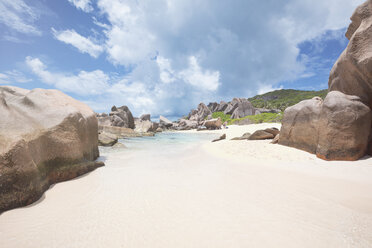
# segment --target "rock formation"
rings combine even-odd
[[[232,114],[231,117],[233,119],[237,119],[250,115],[255,115],[256,110],[255,109],[251,103],[246,99],[242,98],[240,98],[239,100],[238,98],[238,103],[236,108]]]
[[[251,135],[251,133],[247,132],[248,133],[244,133],[241,137],[237,137],[230,139],[233,140],[248,140],[248,139]]]
[[[212,142],[215,142],[220,141],[226,139],[226,134],[222,134],[219,138],[212,140]]]
[[[349,27],[346,36],[350,41],[347,47],[336,62],[331,71],[329,79],[329,92],[324,101],[318,98],[301,102],[285,110],[280,137],[279,144],[295,147],[315,154],[320,158],[328,160],[356,160],[362,157],[367,153],[372,154],[371,116],[372,98],[372,0],[368,0],[358,7],[351,18],[352,22]]]
[[[111,146],[115,145],[118,141],[118,137],[116,135],[102,131],[100,131],[98,137],[98,144],[101,146]]]
[[[173,125],[173,123],[165,117],[164,116],[160,116],[159,119],[159,124],[160,128],[165,129],[171,128]]]
[[[211,110],[203,103],[201,103],[197,106],[199,107],[195,110],[192,110],[189,115],[188,118],[190,121],[195,121],[200,122],[205,120],[208,116],[212,114]]]
[[[221,129],[222,123],[221,118],[215,118],[217,119],[213,119],[204,121],[203,125],[207,128],[205,129],[212,130]]]
[[[15,87],[0,86],[0,110],[1,114],[0,123],[0,212],[13,208],[26,205],[38,200],[51,184],[71,179],[95,169],[104,163],[95,161],[99,155],[98,146],[98,136],[97,119],[94,112],[86,105],[56,90],[35,89],[31,91]]]
[[[135,127],[133,115],[127,106],[122,106],[118,108],[114,105],[111,109],[111,111],[108,115],[104,113],[100,114],[97,114],[98,122],[100,126],[112,126],[129,128],[134,129]]]

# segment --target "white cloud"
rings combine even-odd
[[[58,89],[69,92],[84,96],[104,94],[109,86],[109,77],[105,73],[100,70],[90,71],[92,72],[81,71],[76,75],[70,75],[56,72],[56,73],[48,71],[46,66],[39,58],[26,57],[26,64],[32,71],[36,75],[45,83],[54,86]]]
[[[105,50],[102,46],[95,44],[92,38],[87,38],[78,34],[75,30],[71,30],[57,31],[53,28],[52,27],[52,32],[55,38],[58,40],[71,45],[75,47],[82,53],[86,53],[95,58],[96,58]]]
[[[0,22],[10,28],[10,29],[20,33],[35,35],[41,35],[41,31],[36,27],[35,22],[39,17],[37,11],[32,7],[27,4],[22,0],[0,0]]]
[[[259,87],[257,94],[262,95],[260,94],[265,94],[265,93],[277,90],[279,90],[283,89],[283,86],[277,87],[273,87],[273,85],[265,85],[261,84]]]
[[[2,73],[0,73],[0,83],[2,84],[6,84],[23,83],[27,83],[32,81],[32,80],[28,78],[21,72],[17,70],[13,70],[9,71],[6,71]]]
[[[90,12],[94,10],[92,6],[91,0],[67,0],[72,4],[78,9],[80,9],[85,12]]]
[[[184,79],[184,81],[194,86],[204,90],[209,90],[213,91],[217,90],[218,86],[219,86],[220,82],[219,83],[220,73],[217,71],[210,71],[208,70],[202,71],[202,69],[199,65],[196,57],[194,56],[190,56],[189,59],[189,68],[180,72],[180,76]]]
[[[246,97],[257,93],[263,85],[269,85],[274,87],[284,81],[292,81],[309,74],[307,61],[299,58],[299,44],[320,37],[328,30],[340,30],[348,25],[350,16],[355,8],[363,0],[307,0],[249,1],[241,0],[230,2],[206,0],[171,1],[167,0],[149,1],[114,0],[97,0],[97,6],[106,17],[110,25],[105,26],[106,43],[108,58],[113,64],[136,68],[136,74],[130,76],[134,80],[145,76],[138,75],[140,71],[153,80],[145,83],[155,88],[163,88],[162,84],[173,84],[183,90],[191,85],[189,94],[197,95],[196,89],[217,90],[212,96],[218,99],[228,99],[237,96]],[[149,66],[152,61],[156,66]]]

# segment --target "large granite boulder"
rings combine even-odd
[[[237,108],[240,101],[240,99],[238,98],[233,98],[233,100],[229,103],[228,104],[225,110],[224,109],[224,114],[228,115],[232,115],[236,108]]]
[[[101,146],[111,146],[115,145],[118,141],[118,137],[115,135],[110,133],[104,132],[100,132],[98,136],[98,144]]]
[[[209,103],[207,107],[209,108],[212,113],[217,111],[218,107],[219,109],[219,104],[216,102],[213,102]]]
[[[255,109],[253,106],[247,99],[241,98],[242,99],[237,99],[239,100],[236,108],[232,114],[231,117],[233,119],[237,119],[250,115],[255,115]]]
[[[316,153],[319,158],[330,160],[356,160],[364,156],[366,153],[371,126],[371,111],[369,107],[362,103],[360,98],[356,96],[349,96],[337,91],[333,91],[328,94],[323,103],[318,125],[318,143]]]
[[[141,115],[139,119],[142,121],[151,121],[151,115],[149,114],[144,114],[142,115]]]
[[[372,98],[372,0],[368,0],[358,7],[351,18],[352,22],[349,27],[346,36],[350,41],[347,47],[336,62],[331,71],[329,81],[329,92],[323,103],[319,100],[305,101],[285,110],[282,127],[279,139],[280,144],[296,147],[316,154],[320,158],[328,160],[356,160],[362,157],[367,153],[372,154],[371,116]]]
[[[309,100],[305,100],[295,105],[290,107],[285,110],[282,122],[282,126],[280,131],[281,135],[280,134],[279,144],[294,147],[312,153],[316,153],[318,138],[318,131],[320,114],[323,102],[323,101],[320,97],[316,97]]]
[[[134,131],[140,133],[155,132],[159,125],[158,123],[154,123],[149,120],[145,120],[137,119],[135,121],[135,127]]]
[[[116,106],[113,106],[109,115],[110,116],[112,116],[112,126],[115,126],[129,128],[134,129],[135,127],[134,120],[133,116],[131,112],[127,106],[122,106],[117,108]]]
[[[0,111],[1,115],[0,122],[0,213],[9,209],[29,204],[39,199],[51,184],[71,179],[95,169],[104,163],[95,161],[99,155],[98,146],[98,127],[96,115],[88,106],[68,96],[57,90],[47,90],[41,89],[27,90],[15,87],[0,86]]]
[[[203,125],[209,130],[212,130],[221,129],[222,123],[222,121],[220,117],[213,119],[204,121]]]
[[[192,110],[189,115],[189,120],[194,121],[200,122],[205,120],[208,116],[212,114],[211,110],[203,103],[200,103],[198,106],[197,110]]]
[[[108,115],[104,113],[100,114],[97,114],[98,124],[101,126],[111,126],[129,128],[134,129],[135,125],[133,116],[131,112],[127,106],[123,106],[118,108],[114,105],[111,109],[111,111]],[[142,116],[142,118],[150,118],[150,116]]]
[[[196,129],[198,127],[198,123],[197,121],[193,121],[184,119],[180,119],[180,121],[179,121],[177,130],[187,130]]]
[[[162,129],[166,128],[167,129],[173,127],[173,123],[165,117],[160,115],[159,120],[160,128],[164,128]]]
[[[216,112],[224,112],[228,106],[228,103],[227,103],[223,101],[221,101],[216,110]]]
[[[258,130],[253,133],[253,134],[248,137],[248,140],[260,140],[273,139],[275,137],[272,133],[265,130]]]

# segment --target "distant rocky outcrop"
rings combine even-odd
[[[57,90],[48,90],[40,89],[28,90],[15,87],[0,86],[0,111],[1,115],[0,122],[0,213],[9,209],[26,205],[38,200],[51,184],[71,179],[105,165],[101,162],[94,162],[99,155],[98,146],[98,130],[97,119],[94,112],[86,105],[68,96]]]
[[[188,118],[190,121],[194,121],[199,122],[204,121],[208,116],[212,114],[212,111],[203,103],[201,103],[197,106],[199,107],[195,110],[192,110],[189,114]]]
[[[295,147],[315,154],[320,158],[327,160],[357,160],[368,153],[372,154],[371,118],[372,98],[372,0],[368,0],[358,7],[351,18],[352,22],[349,27],[346,36],[350,41],[347,47],[336,62],[331,71],[329,79],[329,92],[324,100],[317,98],[301,102],[285,110],[279,140],[279,144]]]
[[[172,127],[173,125],[173,123],[165,117],[164,116],[160,116],[159,119],[159,127],[163,129],[168,129]]]
[[[231,116],[232,119],[238,119],[247,116],[256,114],[256,110],[253,106],[248,100],[243,98],[240,98],[236,100],[238,101],[236,109],[234,111]]]
[[[159,123],[153,122],[152,123],[150,114],[146,114],[144,115],[143,115],[139,118],[135,118],[134,123],[135,121],[135,127],[134,131],[138,132],[139,133],[145,133],[152,132],[152,133],[156,132],[157,128],[159,127]]]
[[[122,106],[118,108],[114,105],[111,109],[111,111],[108,116],[106,113],[97,114],[98,122],[99,126],[112,126],[129,128],[134,129],[135,127],[133,115],[127,106]]]

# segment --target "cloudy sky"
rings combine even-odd
[[[88,104],[97,112],[108,111],[112,105],[128,105],[134,114],[150,113],[154,115],[179,116],[187,113],[200,102],[230,100],[234,97],[248,97],[275,89],[286,88],[315,90],[327,88],[328,75],[333,64],[347,44],[344,34],[354,9],[363,0],[219,0],[12,0],[0,0],[0,84],[32,89],[36,87],[58,89]]]

